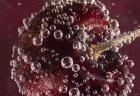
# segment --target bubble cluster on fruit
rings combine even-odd
[[[49,0],[43,7],[39,12],[31,14],[31,17],[23,19],[23,26],[18,29],[19,33],[19,38],[18,43],[13,48],[13,59],[10,63],[12,67],[11,74],[11,78],[15,80],[19,88],[19,92],[27,96],[126,96],[130,93],[133,86],[134,86],[133,81],[136,77],[130,73],[130,68],[134,67],[134,62],[131,60],[129,60],[127,55],[121,55],[119,52],[119,48],[124,44],[118,44],[117,46],[113,46],[108,50],[102,52],[96,61],[94,57],[95,48],[99,45],[110,40],[112,40],[120,36],[120,32],[119,25],[118,21],[109,17],[109,12],[106,8],[104,4],[97,0]]]

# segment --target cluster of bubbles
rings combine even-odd
[[[19,33],[19,44],[13,47],[13,59],[10,64],[13,67],[11,71],[11,76],[16,82],[19,88],[20,93],[24,95],[31,96],[50,96],[58,96],[59,93],[62,96],[127,96],[127,94],[131,93],[131,88],[134,86],[133,81],[136,77],[132,74],[128,70],[134,66],[134,62],[131,60],[129,60],[127,56],[123,56],[118,53],[119,46],[111,48],[111,49],[102,53],[98,61],[95,62],[93,55],[95,47],[103,42],[110,40],[120,35],[119,25],[118,21],[114,19],[110,19],[109,12],[106,8],[104,4],[97,0],[49,0],[43,7],[39,13],[33,13],[30,18],[25,18],[23,21],[23,26],[18,29]],[[86,18],[87,14],[89,15],[93,15],[92,17]]]

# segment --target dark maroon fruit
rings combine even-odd
[[[121,55],[118,51],[124,41],[130,40],[130,37],[134,37],[139,33],[132,33],[124,35],[120,35],[119,25],[116,19],[110,19],[108,10],[106,8],[102,3],[97,0],[51,0],[47,2],[44,7],[37,13],[32,14],[31,17],[23,19],[23,26],[19,28],[19,37],[18,44],[13,47],[13,52],[11,64],[13,67],[11,71],[11,76],[16,82],[19,88],[19,92],[26,96],[126,96],[130,93],[133,86],[134,75],[130,73],[130,68],[133,67],[134,63],[133,61],[128,59],[126,55]]]

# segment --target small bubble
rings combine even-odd
[[[71,35],[70,34],[66,34],[65,37],[66,39],[70,39],[71,37]]]
[[[42,30],[43,29],[47,29],[48,27],[48,23],[44,23],[42,24],[41,25]]]
[[[37,12],[33,12],[35,13],[31,13],[31,18],[34,18],[37,14]]]
[[[21,35],[25,30],[26,29],[22,26],[18,28],[19,37],[20,35],[21,37]]]
[[[131,69],[134,65],[134,62],[131,60],[129,60],[128,63]]]
[[[22,58],[25,63],[27,63],[31,62],[32,58],[28,55],[22,55]]]
[[[16,60],[11,60],[10,63],[11,66],[16,67],[18,66],[16,65],[18,65]]]
[[[78,88],[73,88],[69,90],[69,96],[80,96],[80,92]]]
[[[103,85],[101,91],[105,93],[109,91],[110,89],[109,85],[108,84],[104,84],[106,85]]]
[[[73,77],[77,78],[78,77],[78,73],[74,73],[73,76]]]
[[[67,86],[65,85],[59,87],[59,92],[62,93],[66,93],[67,91]]]
[[[31,70],[34,72],[38,72],[37,73],[41,70],[41,63],[37,62],[32,62],[30,68],[31,66]]]
[[[110,23],[111,23],[111,27],[114,29],[118,28],[119,26],[119,22],[117,20],[113,19],[112,19]]]
[[[43,23],[47,23],[48,22],[48,18],[46,17],[47,18],[43,18],[42,21]]]
[[[79,26],[77,25],[75,25],[74,28],[75,30],[79,30]]]
[[[80,50],[82,46],[81,42],[77,41],[76,40],[73,44],[73,49]]]
[[[20,48],[18,48],[17,51],[18,55],[22,55],[24,53],[22,49]]]
[[[74,64],[72,67],[72,71],[74,72],[78,72],[80,70],[80,66],[78,64]]]
[[[23,20],[23,24],[26,30],[27,30],[30,25],[31,19],[32,18],[24,18]]]
[[[47,29],[43,30],[41,30],[41,33],[40,33],[42,37],[46,38],[50,35],[50,31]]]
[[[69,16],[68,19],[69,22],[72,23],[74,22],[74,17],[73,16]]]
[[[56,30],[54,33],[54,38],[57,39],[62,39],[63,35],[62,31],[60,30]]]
[[[95,3],[95,0],[87,0],[88,3],[93,4]]]
[[[62,57],[61,63],[62,67],[67,68],[71,68],[73,65],[73,59],[70,57],[64,57],[63,59]]]
[[[52,31],[56,30],[56,26],[55,25],[51,25],[53,26],[50,26],[50,30]]]
[[[85,57],[83,56],[80,57],[80,62],[83,63],[85,62]]]
[[[107,72],[106,75],[107,78],[112,78],[113,74],[111,72]]]
[[[78,34],[79,39],[83,41],[86,41],[89,36],[86,32],[82,32]]]
[[[25,82],[25,78],[22,74],[21,76],[20,74],[19,79],[21,82]]]
[[[41,46],[43,42],[43,38],[39,37],[41,36],[35,36],[37,37],[33,37],[33,45],[37,46]]]
[[[117,81],[118,85],[121,86],[124,84],[124,79],[123,78],[119,78]]]

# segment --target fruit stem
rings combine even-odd
[[[101,54],[105,51],[109,50],[110,48],[119,46],[120,44],[124,44],[128,42],[126,41],[130,41],[130,42],[135,40],[137,36],[138,38],[140,35],[140,29],[136,29],[136,30],[129,32],[126,34],[122,34],[116,38],[108,41],[100,44],[93,48],[94,50],[93,56],[95,61],[97,61]]]

